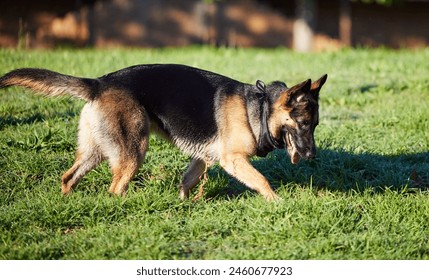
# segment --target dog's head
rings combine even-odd
[[[286,147],[292,163],[295,164],[299,162],[301,158],[308,159],[313,159],[316,155],[316,148],[314,138],[314,131],[319,122],[318,103],[320,89],[327,80],[327,75],[324,75],[318,80],[312,83],[310,79],[290,88],[286,88],[278,94],[273,102],[269,122],[269,128],[274,137],[278,139],[283,138]]]

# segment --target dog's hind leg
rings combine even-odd
[[[72,189],[76,186],[84,175],[100,164],[103,159],[103,156],[96,142],[96,138],[91,128],[93,119],[91,117],[91,106],[86,105],[83,109],[79,124],[78,143],[78,148],[75,161],[73,165],[62,177],[62,185],[61,189],[63,194],[66,195],[70,193]]]
[[[145,156],[149,141],[149,129],[150,123],[149,118],[144,108],[132,99],[125,95],[117,94],[107,94],[101,99],[103,106],[108,107],[103,109],[103,113],[105,114],[102,138],[100,142],[101,149],[109,162],[113,175],[113,179],[108,192],[118,195],[125,195],[130,182],[136,174]]]
[[[132,140],[124,141],[120,143],[111,143],[115,146],[112,153],[107,153],[107,156],[112,169],[113,177],[112,183],[109,189],[109,192],[117,195],[125,195],[129,184],[138,171],[139,168],[144,159],[148,145],[149,137],[148,130],[147,128],[134,135],[130,130],[129,135]]]
[[[61,190],[64,195],[69,194],[72,189],[77,185],[83,176],[98,165],[102,161],[102,157],[100,153],[96,150],[89,150],[87,146],[84,150],[78,150],[77,154],[76,159],[73,165],[62,177],[62,186]]]
[[[115,143],[112,138],[109,149],[106,154],[111,167],[113,175],[112,183],[109,189],[109,192],[117,195],[125,195],[129,184],[138,171],[139,168],[144,159],[149,140],[149,126],[147,122],[147,124],[139,126],[139,128],[128,129],[124,133],[128,136],[124,138],[118,138]],[[144,124],[148,120],[141,119]]]
[[[136,174],[137,173],[143,159],[143,155],[139,155],[135,156],[129,157],[125,159],[121,159],[117,164],[112,165],[113,179],[112,183],[109,189],[109,192],[118,195],[124,196],[128,188],[129,183]]]
[[[198,183],[201,179],[201,177],[207,170],[207,166],[205,161],[204,160],[196,159],[192,159],[192,160],[185,173],[181,184],[179,188],[179,195],[180,199],[185,199],[189,197],[190,192]]]

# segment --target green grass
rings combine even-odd
[[[0,50],[0,74],[19,67],[43,67],[73,75],[96,77],[129,65],[145,63],[182,63],[214,71],[246,82],[282,80],[291,85],[307,78],[316,79],[326,72],[330,76],[320,96],[320,125],[316,131],[319,159],[292,166],[284,151],[273,152],[265,159],[254,158],[253,163],[270,181],[284,201],[268,204],[260,197],[233,180],[216,165],[210,170],[204,198],[196,202],[179,200],[177,186],[190,159],[175,148],[152,136],[147,157],[126,198],[111,197],[107,192],[111,177],[108,165],[104,164],[88,174],[69,197],[60,195],[60,177],[73,163],[78,118],[83,102],[67,98],[46,99],[19,88],[0,90],[0,259],[429,259],[429,63],[429,49],[415,51],[365,50],[350,50],[313,54],[299,54],[284,50],[194,48],[143,50],[139,49],[26,51]]]

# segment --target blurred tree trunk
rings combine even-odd
[[[313,44],[315,23],[316,5],[315,0],[296,0],[296,16],[293,29],[293,42],[294,50],[301,52],[307,52],[313,50]]]
[[[217,20],[216,24],[217,30],[217,34],[216,45],[219,46],[228,46],[229,44],[229,31],[228,20],[226,16],[226,5],[224,1],[219,1],[216,3],[217,9]]]
[[[94,1],[90,1],[90,2],[87,8],[87,15],[88,33],[87,46],[92,47],[94,47],[96,43],[95,24],[95,15],[96,17],[95,10],[95,0]]]
[[[340,16],[339,23],[340,39],[341,43],[345,46],[351,46],[352,44],[352,30],[351,9],[351,5],[349,0],[340,0]]]

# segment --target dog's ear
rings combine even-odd
[[[292,105],[293,102],[299,102],[302,97],[310,91],[311,87],[311,80],[309,79],[307,80],[294,86],[288,90],[288,96],[287,100],[286,105]]]
[[[316,96],[317,98],[319,95],[320,90],[326,81],[328,76],[329,75],[325,74],[318,80],[312,83],[311,86],[310,92]]]
[[[288,89],[282,93],[276,102],[279,106],[293,107],[294,102],[299,102],[300,99],[306,94],[310,92],[311,84],[311,80],[309,79]]]
[[[299,84],[292,87],[291,90],[294,90],[296,92],[300,91],[304,93],[308,93],[311,87],[311,79],[309,79]]]

